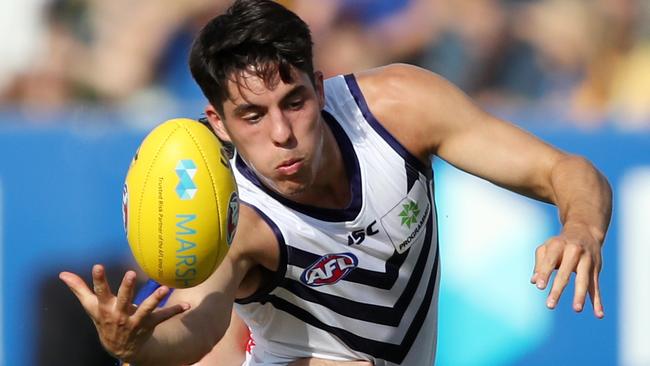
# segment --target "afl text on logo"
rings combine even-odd
[[[327,254],[321,257],[309,267],[303,271],[300,280],[305,284],[309,286],[316,287],[324,285],[332,285],[344,278],[353,270],[357,267],[358,263],[357,257],[351,253],[338,253],[336,254]]]

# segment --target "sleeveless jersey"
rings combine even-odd
[[[236,300],[235,309],[249,326],[255,344],[247,365],[281,365],[303,357],[316,357],[337,360],[369,359],[376,365],[433,365],[436,343],[439,272],[438,239],[431,169],[407,151],[372,115],[353,74],[325,80],[326,105],[322,113],[341,150],[350,184],[351,201],[345,209],[327,209],[298,204],[283,197],[263,185],[240,157],[235,156],[233,163],[241,202],[255,209],[273,230],[280,247],[280,263],[270,285],[248,298]]]

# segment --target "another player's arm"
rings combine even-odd
[[[158,289],[137,308],[132,304],[135,285],[135,274],[132,270],[126,273],[116,297],[111,291],[106,280],[103,267],[98,265],[93,268],[93,290],[89,289],[83,280],[73,273],[64,272],[59,276],[71,289],[95,324],[102,344],[111,353],[122,360],[138,365],[167,365],[190,364],[198,361],[211,350],[224,334],[229,325],[234,298],[243,287],[246,292],[255,287],[247,274],[261,262],[273,263],[274,245],[269,245],[275,238],[266,224],[249,208],[241,206],[237,233],[228,254],[215,272],[203,283],[190,289],[179,291],[179,303],[155,311],[157,306],[170,290],[164,286]],[[260,255],[267,257],[259,259]]]
[[[590,162],[581,157],[564,153],[516,127],[485,112],[476,106],[458,89],[440,77],[427,71],[407,65],[394,65],[359,76],[359,81],[373,113],[409,150],[425,162],[430,163],[430,156],[437,155],[459,168],[506,188],[537,199],[556,204],[563,227],[561,233],[542,244],[536,252],[536,263],[532,280],[540,289],[547,286],[551,272],[557,268],[558,272],[547,300],[547,306],[554,308],[573,271],[577,273],[573,306],[576,311],[582,311],[587,291],[591,295],[595,315],[600,318],[604,316],[598,284],[598,278],[602,263],[601,249],[611,216],[611,189],[607,181]]]

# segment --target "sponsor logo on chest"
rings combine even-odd
[[[430,214],[431,208],[427,191],[422,182],[416,182],[413,187],[406,196],[401,200],[385,215],[379,220],[391,243],[399,254],[404,253],[425,233],[427,220]]]

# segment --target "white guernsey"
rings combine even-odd
[[[233,164],[242,204],[253,206],[273,230],[280,246],[281,260],[271,288],[263,289],[249,298],[237,300],[236,310],[249,326],[255,343],[248,365],[282,364],[299,357],[318,357],[332,359],[372,359],[375,365],[432,365],[435,353],[437,293],[440,273],[437,245],[437,229],[432,187],[432,170],[408,152],[371,114],[354,77],[348,74],[325,81],[326,106],[324,116],[342,152],[353,198],[348,207],[341,210],[319,208],[297,204],[282,197],[265,187],[240,157],[235,156]]]

